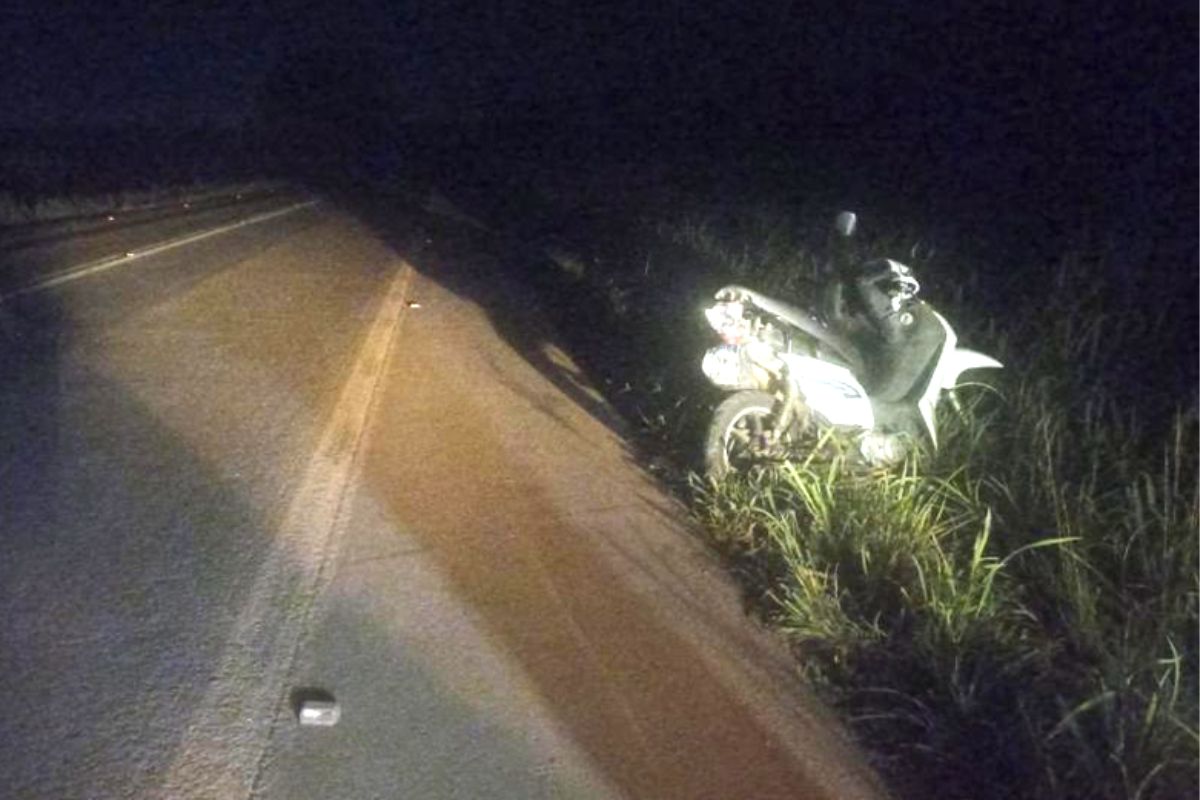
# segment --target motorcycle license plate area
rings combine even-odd
[[[826,362],[820,359],[802,356],[785,357],[808,407],[833,426],[868,429],[874,428],[874,414],[870,399],[851,371],[844,367]]]

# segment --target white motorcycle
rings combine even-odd
[[[701,365],[706,376],[719,388],[734,392],[716,408],[705,443],[705,472],[714,479],[752,466],[805,455],[799,449],[832,431],[845,434],[856,444],[857,456],[873,467],[900,463],[922,437],[937,447],[936,407],[945,396],[958,406],[954,390],[965,370],[1003,366],[986,355],[958,347],[956,334],[945,318],[914,296],[920,289],[910,270],[898,262],[884,258],[870,263],[859,285],[873,314],[871,325],[852,323],[844,316],[843,297],[836,293],[822,316],[740,286],[727,286],[716,292],[717,303],[705,311],[707,320],[724,342],[708,350]],[[845,211],[836,219],[838,232],[847,238],[853,234],[857,217]]]

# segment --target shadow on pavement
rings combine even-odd
[[[349,197],[338,200],[421,273],[484,310],[499,335],[534,368],[600,422],[616,432],[628,428],[607,403],[586,388],[588,381],[569,360],[556,358],[546,349],[560,338],[545,322],[569,315],[573,327],[594,338],[594,349],[616,358],[624,343],[612,335],[615,326],[598,297],[582,297],[560,278],[558,268],[533,249],[501,234],[484,229],[462,219],[431,213],[416,205],[356,201]]]
[[[84,364],[63,361],[75,332],[56,294],[41,293],[0,304],[0,543],[0,678],[5,699],[5,719],[0,740],[0,783],[12,797],[139,796],[150,795],[221,652],[225,635],[265,543],[262,518],[241,497],[237,485],[200,459],[122,386]]]
[[[252,698],[264,676],[221,676],[231,638],[266,560],[278,522],[271,498],[290,485],[289,464],[265,463],[275,474],[271,486],[255,485],[254,463],[212,460],[195,449],[195,436],[213,437],[247,422],[209,414],[184,434],[145,400],[181,392],[211,399],[215,386],[166,385],[154,370],[140,369],[155,387],[129,380],[101,355],[115,324],[146,316],[265,249],[271,237],[243,245],[240,258],[215,269],[198,247],[173,269],[154,271],[152,280],[131,272],[55,291],[28,294],[0,302],[0,686],[5,698],[5,720],[0,729],[0,783],[12,797],[151,797],[160,793],[175,764],[214,682],[235,680]],[[308,376],[326,369],[312,344],[305,364],[289,366],[280,341],[332,336],[320,313],[302,332],[282,318],[262,321],[268,309],[259,297],[234,295],[219,309],[190,304],[169,330],[208,345],[214,358],[247,360],[266,381],[282,388],[293,408],[273,406],[267,413],[317,417],[338,374]],[[269,707],[226,708],[227,722],[210,744],[217,753],[238,747],[239,759],[223,767],[249,793],[258,763],[253,756],[277,709]],[[424,704],[437,706],[444,718],[457,720],[456,746],[468,757],[471,731],[485,724],[416,667],[403,673],[407,688],[420,688]],[[339,622],[366,643],[386,643],[388,664],[396,664],[393,632],[358,606]],[[412,703],[381,683],[349,701],[355,716],[365,707],[396,715],[387,703]],[[520,747],[493,741],[494,756],[514,770],[524,763]],[[404,783],[385,762],[370,776],[387,789]],[[155,337],[165,331],[145,327],[147,354],[172,348]],[[285,561],[281,585],[302,586],[306,576]],[[244,327],[255,319],[264,326],[248,347]],[[193,785],[188,797],[214,796],[203,782]],[[391,753],[416,752],[409,742],[391,742]],[[267,697],[283,696],[287,687],[265,687]],[[272,603],[305,602],[305,598],[271,597]],[[285,711],[283,735],[297,732]],[[273,454],[278,443],[264,440],[258,447]],[[219,786],[229,775],[204,775]]]
[[[547,381],[542,385],[499,356],[479,382],[495,388],[497,376],[509,376],[508,392],[474,397],[439,392],[439,380],[457,368],[406,329],[399,374],[435,377],[416,386],[392,380],[363,463],[362,491],[409,554],[343,563],[309,648],[316,659],[292,676],[297,684],[334,691],[348,710],[338,738],[306,739],[285,715],[274,736],[315,760],[304,774],[327,777],[342,792],[368,787],[387,796],[397,786],[472,791],[492,775],[505,775],[515,785],[542,787],[555,757],[574,747],[595,770],[561,779],[615,786],[617,793],[658,798],[819,796],[816,767],[766,724],[714,665],[705,648],[735,641],[706,594],[692,593],[674,551],[650,535],[663,512],[639,489],[619,421],[539,329],[522,290],[496,285],[497,256],[489,255],[487,243],[439,233],[443,241],[413,258],[432,280],[477,302],[521,360]],[[262,675],[219,676],[233,632],[272,546],[279,510],[269,501],[292,486],[284,451],[248,436],[237,444],[268,451],[264,468],[277,470],[262,486],[240,474],[207,436],[254,429],[257,419],[223,419],[219,402],[184,433],[167,423],[159,391],[196,391],[131,382],[80,356],[81,338],[95,334],[74,318],[102,310],[64,307],[64,293],[40,293],[0,305],[0,673],[7,702],[0,781],[18,796],[154,795],[190,734],[213,680],[262,684]],[[176,323],[193,336],[200,327],[219,326],[206,333],[216,366],[222,359],[247,362],[263,387],[276,386],[298,420],[323,415],[328,391],[342,376],[328,367],[345,361],[337,352],[309,355],[299,369],[262,355],[300,337],[316,343],[334,319],[315,315],[301,331],[269,316],[261,347],[221,337],[273,309],[256,298],[215,292],[221,315],[201,303]],[[480,422],[489,413],[512,413],[530,424],[531,453],[540,453],[565,469],[548,479],[534,461],[510,461],[505,431]],[[252,749],[268,722],[257,707],[228,709],[228,741],[213,741],[218,753],[239,743]],[[133,278],[127,299],[139,312],[200,282],[203,270],[153,288]],[[545,723],[508,704],[496,689],[526,691],[548,710]],[[260,765],[267,768],[262,788],[287,787],[271,764],[239,762],[228,766],[248,788]],[[330,273],[314,274],[302,293],[280,300],[280,315],[320,292]],[[804,710],[782,710],[807,719],[814,752],[826,752],[824,721]],[[424,234],[396,225],[389,228],[393,248]],[[432,414],[397,414],[415,397]],[[286,714],[287,687],[265,687]],[[148,354],[170,359],[164,342],[145,342]],[[308,597],[270,597],[271,603],[305,603]],[[303,585],[297,566],[281,585]],[[131,375],[145,382],[158,380],[141,368]],[[441,612],[429,597],[442,590]],[[553,413],[552,427],[533,424]],[[547,747],[561,733],[568,745]]]
[[[479,620],[493,646],[523,677],[570,738],[625,796],[662,798],[829,797],[816,772],[853,772],[831,741],[836,737],[826,715],[794,693],[769,723],[748,694],[777,691],[778,682],[750,688],[718,662],[762,676],[773,669],[758,660],[769,652],[755,637],[733,634],[730,619],[742,620],[738,594],[703,572],[714,567],[662,510],[659,489],[640,472],[624,435],[626,427],[569,361],[553,357],[557,336],[541,322],[541,305],[527,283],[547,268],[519,250],[506,253],[503,237],[402,207],[350,204],[350,209],[430,281],[484,310],[487,323],[540,378],[573,402],[551,407],[529,401],[545,391],[513,361],[496,354],[491,374],[473,374],[485,334],[456,332],[427,316],[404,322],[391,367],[397,376],[382,397],[363,471],[365,486],[382,513],[445,578],[451,595]],[[565,298],[579,325],[603,337],[608,324],[587,316],[587,307]],[[801,760],[795,738],[798,730],[811,756]],[[494,392],[499,379],[519,401]],[[537,424],[550,415],[558,424]]]
[[[498,333],[538,371],[600,421],[636,445],[637,459],[661,470],[673,462],[685,468],[699,465],[706,413],[718,395],[699,373],[699,360],[712,338],[699,311],[721,278],[693,263],[690,255],[655,242],[655,253],[667,262],[630,265],[650,244],[630,242],[643,236],[632,223],[547,207],[519,185],[491,187],[489,200],[474,198],[470,213],[463,213],[440,192],[416,200],[406,196],[369,196],[334,192],[335,199],[426,276],[485,310]],[[663,412],[684,428],[667,435]],[[685,475],[673,468],[662,474],[683,485]],[[687,414],[675,414],[679,402],[688,402]],[[508,198],[507,208],[494,208]],[[695,443],[681,448],[679,441]]]

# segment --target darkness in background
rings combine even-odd
[[[452,182],[464,196],[511,204],[536,171],[633,163],[732,196],[802,196],[818,166],[825,194],[847,207],[902,209],[916,225],[971,243],[983,263],[1040,280],[1050,262],[1084,236],[1105,247],[1107,269],[1151,302],[1158,291],[1195,293],[1197,246],[1197,8],[1187,3],[1024,4],[972,2],[923,4],[622,2],[602,3],[465,2],[213,3],[202,12],[118,1],[110,4],[11,3],[1,19],[0,178],[11,192],[99,191],[143,184],[271,172],[364,191],[399,191]]]

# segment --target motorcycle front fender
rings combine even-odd
[[[1002,363],[997,360],[983,354],[967,349],[955,348],[947,354],[940,370],[941,388],[949,390],[958,385],[958,380],[962,373],[970,369],[985,368],[1003,368]]]
[[[983,354],[971,350],[950,346],[943,355],[938,365],[935,378],[918,402],[918,408],[933,446],[937,448],[938,442],[935,409],[943,391],[950,391],[956,387],[963,372],[978,368],[1002,368],[1001,362]]]

